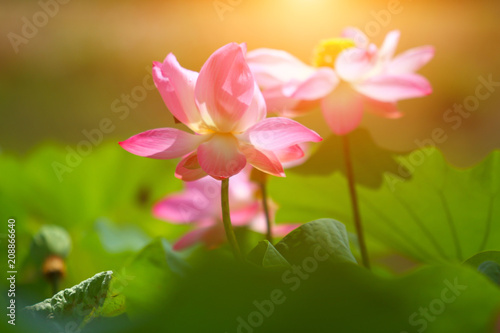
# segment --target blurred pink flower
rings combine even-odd
[[[170,195],[156,204],[153,208],[153,215],[157,218],[173,223],[182,224],[192,224],[196,227],[179,239],[174,245],[174,249],[181,250],[200,242],[211,248],[223,243],[226,239],[222,222],[220,194],[221,188],[220,182],[210,177],[205,177],[198,180],[185,183],[186,188],[182,192]],[[255,231],[262,233],[266,233],[266,221],[257,184],[250,181],[249,176],[249,166],[241,172],[231,178],[229,189],[229,196],[231,220],[234,226],[246,226]],[[284,236],[300,224],[281,224],[273,227],[273,233],[278,236]],[[275,209],[271,209],[273,215]]]
[[[265,118],[267,113],[263,97],[245,60],[246,46],[233,43],[224,46],[211,55],[202,68],[199,74],[181,67],[173,54],[169,54],[163,63],[154,62],[153,75],[154,81],[166,105],[174,117],[192,130],[194,134],[171,128],[154,129],[133,136],[119,144],[126,150],[137,155],[151,158],[162,159],[182,158],[176,169],[176,177],[186,181],[191,181],[209,175],[217,179],[224,179],[238,174],[247,163],[264,172],[277,176],[284,176],[282,162],[299,158],[304,155],[298,144],[311,141],[316,142],[323,140],[315,132],[292,120],[285,118]]]
[[[415,73],[434,56],[434,48],[430,46],[416,47],[393,58],[400,36],[399,31],[392,31],[388,33],[380,49],[370,43],[364,33],[355,28],[346,28],[340,38],[321,41],[315,51],[314,66],[309,66],[286,52],[272,49],[258,49],[247,53],[247,61],[263,93],[269,111],[275,111],[284,116],[295,116],[319,106],[327,123],[333,132],[339,135],[347,134],[360,124],[364,110],[389,118],[396,118],[402,116],[395,103],[400,100],[429,95],[432,90],[428,81],[423,77]]]

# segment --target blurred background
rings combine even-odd
[[[102,119],[109,118],[114,127],[103,136],[105,141],[122,140],[136,133],[152,128],[172,126],[172,120],[157,91],[150,88],[149,76],[152,61],[160,61],[172,51],[184,67],[198,71],[212,51],[229,42],[246,42],[249,49],[268,47],[285,50],[310,63],[313,48],[320,39],[337,36],[344,26],[357,26],[369,34],[373,42],[379,45],[388,31],[399,28],[402,33],[398,53],[413,47],[430,44],[436,47],[436,57],[419,72],[429,78],[435,91],[431,96],[400,103],[405,115],[402,119],[388,120],[366,114],[362,126],[369,130],[378,144],[387,149],[404,152],[417,148],[416,140],[429,139],[434,128],[443,128],[448,138],[438,146],[450,161],[460,167],[476,163],[494,148],[500,148],[500,86],[468,117],[446,123],[443,118],[446,111],[475,93],[479,76],[500,82],[500,25],[499,21],[500,5],[499,1],[390,1],[290,0],[152,1],[112,1],[80,0],[50,1],[4,0],[1,5],[0,24],[4,36],[0,43],[0,148],[5,152],[24,155],[42,142],[51,141],[74,145],[86,138],[82,132],[99,128]],[[330,133],[318,115],[313,113],[302,120],[325,137]]]
[[[408,152],[418,148],[418,143],[430,139],[435,128],[441,128],[447,137],[438,146],[452,164],[463,167],[477,163],[491,151],[500,147],[500,86],[492,86],[489,97],[479,102],[476,110],[451,122],[443,119],[449,110],[474,96],[482,78],[500,83],[500,1],[425,1],[255,0],[140,1],[54,0],[3,0],[0,6],[0,25],[3,36],[0,41],[0,216],[17,218],[19,259],[24,267],[20,283],[25,286],[26,305],[50,296],[49,285],[41,279],[40,264],[31,262],[30,241],[43,225],[54,224],[65,228],[72,238],[73,248],[67,263],[67,277],[60,287],[69,287],[101,271],[122,269],[125,261],[158,235],[173,241],[189,228],[185,226],[172,226],[151,217],[151,205],[165,195],[181,189],[182,183],[173,177],[176,161],[152,161],[128,154],[117,146],[117,142],[148,129],[181,125],[175,123],[151,81],[151,62],[163,60],[169,52],[174,52],[182,66],[197,71],[216,49],[230,42],[247,42],[249,50],[264,47],[286,50],[306,62],[311,62],[313,49],[319,40],[337,36],[345,26],[355,26],[366,32],[374,43],[381,44],[387,32],[399,28],[402,33],[397,53],[419,46],[430,44],[436,47],[436,57],[419,72],[432,82],[434,92],[430,96],[399,103],[405,117],[391,120],[365,114],[362,127],[371,134],[376,144],[391,152]],[[331,134],[318,110],[300,120],[326,138]],[[364,156],[384,162],[375,145],[366,146]],[[68,161],[68,150],[88,150],[82,160]],[[54,168],[54,162],[70,165],[70,171],[61,168],[59,176]],[[328,164],[321,161],[315,165],[335,164],[334,157],[327,152]],[[90,148],[80,144],[94,141]]]

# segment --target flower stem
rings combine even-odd
[[[52,296],[56,294],[58,292],[59,288],[60,277],[54,275],[49,278],[49,282],[51,286],[52,290]]]
[[[241,252],[238,244],[236,238],[232,225],[230,216],[229,203],[229,197],[228,193],[229,185],[229,178],[222,180],[221,193],[221,197],[222,215],[224,227],[228,241],[232,249],[234,255],[237,260],[243,261],[244,259]]]
[[[52,291],[52,295],[54,295],[58,292],[59,288],[59,284],[65,275],[66,269],[66,265],[64,261],[60,256],[54,255],[49,255],[44,261],[42,267],[42,271],[45,277],[50,284]]]
[[[344,159],[346,170],[346,174],[348,182],[353,217],[357,234],[363,265],[365,267],[370,270],[370,265],[369,260],[364,234],[359,207],[358,198],[356,190],[353,166],[350,149],[349,141],[347,135],[342,135],[342,142]]]
[[[272,230],[272,226],[270,217],[268,204],[267,187],[267,179],[265,179],[259,183],[260,185],[261,192],[262,198],[262,203],[264,211],[266,221],[267,229],[266,234],[266,238],[272,245],[273,239]]]

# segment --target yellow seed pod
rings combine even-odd
[[[329,39],[321,40],[314,50],[313,57],[313,66],[318,67],[329,67],[334,68],[335,62],[339,54],[344,50],[355,46],[355,42],[351,39],[345,38],[333,38]]]

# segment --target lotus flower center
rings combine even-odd
[[[355,46],[355,42],[351,39],[345,38],[333,38],[320,41],[318,45],[315,47],[313,55],[313,66],[318,67],[329,67],[334,68],[335,62],[339,54],[344,50]]]

